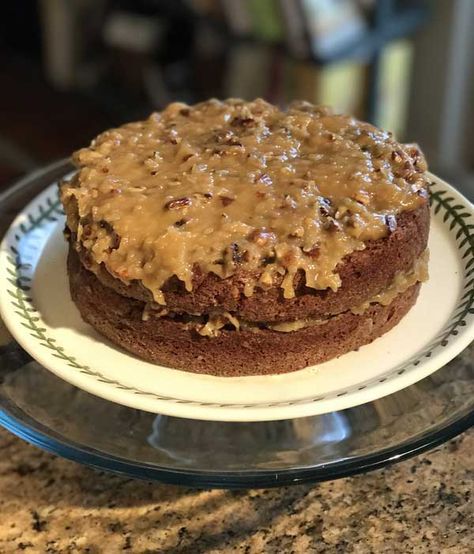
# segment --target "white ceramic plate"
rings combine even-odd
[[[368,402],[404,388],[436,371],[466,347],[474,337],[474,208],[466,199],[446,183],[432,175],[431,199],[433,216],[429,244],[431,253],[429,282],[423,285],[417,304],[397,327],[371,344],[327,363],[283,375],[227,378],[199,375],[147,363],[117,348],[82,321],[69,295],[66,271],[66,247],[62,235],[64,220],[57,198],[57,187],[54,183],[30,203],[14,221],[0,247],[0,310],[6,324],[18,342],[40,363],[65,380],[100,397],[138,409],[174,416],[208,420],[233,421],[255,421],[287,419],[335,411]]]

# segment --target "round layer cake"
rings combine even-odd
[[[67,217],[66,234],[70,244],[68,262],[72,297],[85,320],[118,345],[147,360],[179,369],[224,376],[281,373],[321,362],[367,344],[397,324],[415,302],[421,282],[426,279],[429,212],[425,158],[416,146],[399,144],[390,134],[357,120],[305,102],[293,103],[285,112],[261,100],[250,102],[232,99],[223,102],[212,100],[192,106],[176,103],[142,121],[107,131],[73,156],[79,172],[61,185],[61,197]]]

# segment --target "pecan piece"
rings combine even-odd
[[[302,238],[304,235],[304,230],[301,226],[300,228],[297,228],[286,236],[289,238],[292,239],[298,238]]]
[[[219,195],[219,197],[223,206],[225,207],[229,205],[235,201],[235,199],[233,198],[221,195]]]
[[[260,176],[255,179],[255,182],[259,182],[263,183],[267,185],[271,185],[273,183],[271,178],[268,174],[264,173],[263,172]]]
[[[119,248],[121,240],[118,234],[114,232],[113,237],[112,235],[110,247],[113,250],[115,250]]]
[[[248,117],[244,118],[240,117],[236,117],[231,121],[231,126],[247,127],[253,125],[253,124],[255,120],[252,118]]]
[[[85,223],[87,224],[83,224],[82,227],[81,238],[84,240],[86,240],[90,238],[92,234],[92,224],[90,223]]]
[[[232,131],[228,130],[219,130],[215,131],[211,138],[211,142],[217,143],[217,144],[225,142],[227,140],[231,139],[234,135]]]
[[[417,180],[418,176],[419,176],[417,171],[413,169],[410,169],[407,173],[405,177],[406,181],[410,183],[414,183]]]
[[[331,215],[331,202],[328,198],[324,197],[320,197],[319,200],[320,205],[319,207],[319,211],[322,217],[327,217]]]
[[[255,243],[259,246],[264,246],[269,243],[275,240],[275,234],[264,229],[255,229],[249,234],[248,239]]]
[[[276,255],[274,254],[273,254],[263,258],[263,265],[269,265],[276,262]]]
[[[341,226],[340,225],[337,221],[332,218],[328,218],[323,224],[323,229],[329,232],[335,232],[341,230]]]
[[[232,243],[226,250],[224,254],[224,260],[228,259],[229,255],[230,257],[232,262],[236,264],[241,264],[244,259],[244,255],[246,254],[242,252],[238,244],[236,243]]]
[[[393,152],[392,150],[391,156],[392,160],[397,163],[401,163],[403,160],[404,159],[403,154],[400,150],[394,150]]]
[[[360,204],[366,206],[370,204],[370,198],[368,194],[361,191],[359,191],[353,196],[353,200],[354,200]]]
[[[318,245],[314,245],[310,250],[306,251],[305,252],[306,255],[313,259],[317,259],[318,258],[320,253],[320,249]]]
[[[191,199],[188,197],[182,197],[180,198],[174,199],[169,201],[165,204],[165,208],[171,210],[177,209],[181,209],[191,204]]]
[[[237,146],[241,147],[243,146],[241,142],[234,138],[230,138],[223,143],[229,146]]]
[[[99,225],[100,228],[105,229],[108,234],[110,238],[110,250],[114,250],[118,248],[119,248],[121,240],[120,237],[115,231],[112,225],[108,222],[104,220],[100,220]]]

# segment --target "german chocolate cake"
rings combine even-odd
[[[421,282],[427,278],[427,244],[429,225],[426,162],[416,146],[399,144],[390,134],[348,116],[333,114],[329,109],[304,102],[293,103],[285,112],[261,99],[250,102],[232,99],[225,101],[211,100],[192,106],[176,103],[142,121],[104,132],[88,147],[73,154],[78,170],[72,179],[61,184],[61,197],[67,217],[66,234],[69,244],[68,269],[72,297],[84,320],[116,344],[146,360],[174,368],[223,376],[270,374],[292,371],[336,357],[370,342],[394,327],[416,302]]]

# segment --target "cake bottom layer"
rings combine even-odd
[[[371,342],[393,328],[416,302],[421,283],[415,284],[399,295],[388,305],[372,304],[361,314],[356,315],[350,311],[329,318],[320,324],[312,325],[293,332],[283,333],[268,329],[221,330],[218,336],[212,337],[201,336],[185,322],[156,317],[143,320],[144,303],[139,301],[124,297],[101,283],[94,274],[83,267],[72,248],[68,257],[68,267],[71,295],[83,319],[117,345],[145,360],[177,369],[220,376],[234,376],[275,374],[293,371],[337,357]]]

